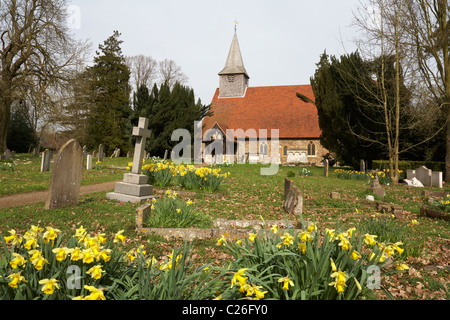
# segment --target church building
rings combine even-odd
[[[224,69],[219,72],[219,86],[214,95],[211,105],[212,116],[203,119],[203,140],[204,162],[209,163],[235,162],[239,163],[246,162],[277,163],[284,164],[295,163],[314,164],[321,165],[323,155],[329,152],[320,145],[321,132],[318,121],[318,113],[315,105],[304,101],[297,96],[297,92],[315,102],[314,94],[311,85],[294,85],[253,87],[249,86],[250,77],[245,69],[237,36],[235,31]],[[278,130],[279,143],[275,145],[272,138],[273,130]]]

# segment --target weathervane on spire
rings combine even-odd
[[[238,22],[235,18],[234,24],[235,22],[235,31],[236,33]]]

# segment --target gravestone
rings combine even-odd
[[[291,185],[291,187],[288,193],[284,203],[284,208],[287,213],[291,215],[302,215],[303,209],[303,196],[297,186]]]
[[[86,157],[87,153],[87,147],[88,146],[84,145],[82,150],[83,152],[83,157]]]
[[[284,194],[284,195],[285,200],[293,183],[290,179],[286,177],[285,179]]]
[[[74,139],[67,142],[59,151],[55,158],[52,171],[48,196],[45,206],[46,209],[51,209],[63,207],[69,205],[76,205],[78,202],[81,184],[83,167],[83,154],[82,149],[78,142]]]
[[[167,160],[168,152],[167,148],[165,151],[164,158],[163,160]]]
[[[16,156],[16,151],[12,151],[11,156],[13,158],[17,157]]]
[[[92,153],[92,157],[95,158],[97,156],[97,152],[95,149]]]
[[[328,177],[329,173],[328,174],[329,170],[329,161],[326,159],[324,162],[324,176],[327,177]]]
[[[104,155],[103,144],[100,144],[99,147],[98,157],[98,161],[103,161]]]
[[[93,164],[92,165],[93,159],[92,161],[93,156],[92,155],[88,153],[86,159],[87,157],[86,164],[86,169],[88,170],[92,170]]]
[[[41,165],[40,172],[45,172],[50,171],[51,155],[50,151],[47,148],[45,151],[41,153]]]
[[[414,170],[407,170],[407,180],[412,181],[414,177],[415,178],[420,181],[423,185],[424,186],[429,186],[434,187],[443,188],[443,173],[441,172],[434,172],[424,166],[421,167]]]
[[[361,160],[360,163],[360,172],[364,172],[365,174],[366,170],[366,165],[364,160]]]
[[[7,149],[4,154],[5,158],[4,156],[4,160],[10,160],[12,155],[11,151],[8,149]]]
[[[131,158],[131,153],[132,152],[128,151],[126,156],[127,158]]]
[[[117,200],[123,202],[128,202],[137,203],[149,199],[156,198],[153,194],[153,186],[148,184],[147,185],[148,177],[149,176],[141,174],[142,170],[142,162],[145,152],[145,145],[146,139],[150,137],[151,132],[148,128],[149,119],[140,117],[139,120],[139,126],[133,128],[133,136],[136,136],[135,150],[133,160],[133,165],[130,173],[126,173],[124,176],[124,181],[116,183],[114,192],[109,193],[105,196],[109,199]]]
[[[370,186],[371,191],[376,195],[380,196],[381,197],[385,197],[385,191],[381,186],[379,182],[378,175],[379,174],[375,174],[375,177]]]

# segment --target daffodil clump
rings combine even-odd
[[[191,227],[206,228],[211,227],[211,219],[209,216],[202,213],[197,210],[191,199],[185,200],[179,197],[178,196],[177,192],[171,190],[167,190],[162,198],[156,199],[157,198],[152,199],[151,210],[149,217],[144,223],[146,227],[161,228],[187,228]]]
[[[223,235],[216,244],[227,248],[233,257],[232,261],[228,269],[237,270],[232,279],[230,285],[217,295],[225,299],[232,297],[237,294],[233,289],[237,284],[242,298],[255,299],[249,287],[258,287],[260,292],[264,292],[264,299],[288,299],[297,300],[316,299],[320,300],[341,299],[357,299],[367,289],[367,270],[369,266],[376,266],[381,269],[385,267],[389,257],[403,253],[402,242],[392,243],[380,243],[376,241],[376,236],[368,234],[356,235],[356,228],[351,228],[347,230],[326,229],[321,235],[315,223],[311,223],[301,230],[283,229],[276,225],[264,227],[258,234],[252,233],[243,239],[230,239]],[[397,271],[406,270],[406,265],[397,263]],[[249,280],[251,274],[251,284],[245,287]]]
[[[336,169],[334,172],[336,175],[338,179],[342,179],[361,180],[367,180],[368,176],[365,172],[364,172],[353,170]]]
[[[188,190],[202,190],[208,192],[213,192],[217,191],[223,182],[231,173],[222,173],[220,168],[215,168],[205,167],[197,168],[192,165],[176,165],[169,161],[152,161],[149,163],[143,163],[142,172],[149,176],[149,183],[161,188],[166,187],[172,184],[179,185]],[[129,171],[132,167],[133,163],[129,162],[127,168]]]
[[[450,213],[450,194],[448,195],[447,195],[445,199],[441,200],[433,200],[432,205],[434,208],[445,213]]]
[[[86,301],[94,297],[87,292],[93,292],[95,288],[100,291],[111,283],[111,279],[116,275],[118,262],[121,256],[120,249],[114,244],[123,242],[126,238],[121,231],[116,234],[114,239],[107,241],[106,235],[101,233],[90,234],[82,226],[76,230],[73,236],[64,241],[59,229],[48,226],[44,228],[32,226],[23,235],[19,235],[14,229],[8,231],[9,235],[0,237],[4,250],[5,262],[0,263],[0,299],[71,299],[83,295]],[[75,275],[67,270],[78,270],[81,276],[76,279]],[[104,295],[97,292],[95,296],[103,299]]]
[[[180,165],[177,169],[178,180],[181,186],[189,190],[202,190],[208,192],[213,192],[217,191],[223,182],[231,173],[222,173],[221,168],[214,168],[206,167],[196,168],[191,165],[183,166],[185,165]]]

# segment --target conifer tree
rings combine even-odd
[[[90,120],[88,124],[88,139],[87,144],[89,148],[95,148],[102,142],[108,152],[112,152],[115,148],[119,148],[125,152],[131,149],[131,144],[130,135],[127,131],[132,111],[130,104],[130,95],[131,89],[129,84],[130,72],[125,62],[121,47],[122,42],[119,38],[121,33],[114,31],[113,35],[106,40],[103,45],[99,45],[100,52],[97,51],[94,60],[94,65],[88,69],[90,80],[90,85],[92,105],[90,112]]]

